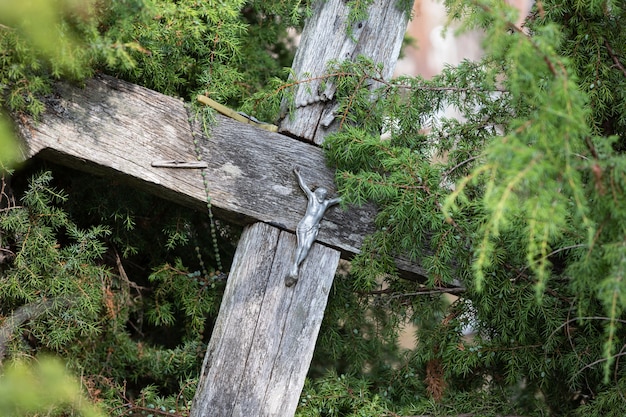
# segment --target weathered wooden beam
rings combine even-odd
[[[320,245],[314,245],[302,267],[298,284],[291,288],[284,285],[284,277],[288,274],[295,247],[295,236],[264,223],[257,223],[245,229],[236,251],[219,314],[204,361],[199,384],[192,408],[192,416],[293,416],[311,359],[339,257],[339,252]]]
[[[109,76],[101,75],[86,81],[85,88],[59,83],[53,97],[47,99],[47,109],[40,122],[21,126],[28,157],[37,155],[74,168],[102,174],[119,174],[147,190],[178,203],[200,209],[206,209],[206,196],[199,170],[153,167],[152,162],[162,160],[197,161],[193,138],[198,139],[203,161],[208,162],[207,177],[211,201],[217,215],[226,220],[240,224],[262,221],[290,231],[294,230],[306,206],[306,201],[293,176],[292,168],[298,165],[311,187],[323,186],[334,192],[334,171],[325,165],[323,152],[319,148],[277,133],[272,133],[216,114],[214,122],[205,133],[200,123],[190,122],[187,110],[182,101]],[[365,236],[373,231],[375,211],[371,205],[344,211],[337,208],[328,210],[317,241],[341,251],[344,258],[358,252]],[[418,266],[399,259],[399,268],[410,274],[424,276],[425,271]]]
[[[356,6],[345,1],[318,1],[313,3],[311,16],[306,22],[297,52],[292,67],[294,74],[292,81],[299,82],[294,88],[293,103],[295,107],[281,123],[279,131],[320,145],[326,135],[337,130],[339,125],[335,95],[336,87],[327,77],[329,61],[355,60],[359,55],[369,58],[375,63],[384,63],[382,77],[388,80],[392,76],[401,46],[409,15],[408,11],[399,9],[399,1],[391,0],[374,0],[368,7],[368,18],[360,21],[350,22],[348,18],[352,8]],[[286,113],[288,101],[283,103],[283,109]]]
[[[183,101],[107,76],[101,75],[87,81],[84,88],[58,84],[55,101],[43,115],[41,122],[30,126],[25,135],[30,157],[39,154],[83,170],[118,172],[141,182],[147,188],[175,201],[201,209],[206,208],[206,197],[199,170],[155,167],[150,166],[156,160],[197,161],[193,138],[198,139],[204,162],[208,162],[207,177],[212,204],[223,218],[241,224],[263,221],[293,232],[306,207],[305,198],[295,181],[292,168],[300,166],[304,176],[314,184],[334,191],[333,170],[325,166],[323,152],[318,148],[282,135],[265,131],[215,113],[215,123],[204,133],[201,123],[191,122]],[[353,253],[357,251],[364,234],[372,230],[372,208],[344,212],[335,209],[325,222],[319,240],[328,245]]]

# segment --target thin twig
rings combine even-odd
[[[621,323],[626,325],[626,320],[617,319],[613,319],[608,317],[598,316],[584,316],[582,317],[576,317],[569,319],[563,323],[552,332],[546,339],[547,340],[551,339],[559,330],[571,323],[581,320],[590,320],[609,321],[613,321]]]
[[[607,50],[608,52],[616,66],[621,70],[624,75],[625,77],[626,75],[626,69],[621,63],[617,57],[609,44],[607,40],[606,39],[604,43]]]
[[[587,247],[587,245],[585,244],[574,244],[576,245],[572,245],[563,247],[556,249],[542,257],[536,260],[535,263],[549,258],[549,257],[566,250]],[[520,271],[519,269],[519,273],[518,277],[529,268],[530,268],[530,265],[525,265]]]
[[[383,290],[370,291],[365,293],[367,295],[388,295],[388,299],[411,297],[423,295],[430,295],[446,293],[453,294],[457,294],[465,292],[467,288],[461,287],[435,287],[433,288],[424,288],[424,290],[417,291],[408,293],[394,293],[388,290],[389,289]]]
[[[544,61],[548,67],[553,76],[557,76],[558,74],[553,62],[549,59],[548,55],[542,52],[538,44],[534,43],[530,36],[512,22],[505,19],[505,22],[508,29],[519,34],[528,40],[533,48],[541,55]],[[476,1],[473,1],[473,4],[483,10],[484,12],[493,14],[495,12],[491,8],[486,5],[480,3]]]
[[[615,355],[613,355],[609,358],[602,358],[590,363],[586,365],[578,371],[578,373],[582,373],[583,371],[596,365],[600,363],[605,362],[610,359],[614,359],[618,358],[622,356],[626,356],[626,352],[620,351],[620,353]]]
[[[444,172],[442,176],[447,179],[451,173],[460,167],[480,157],[480,155],[476,155],[476,156],[471,157],[463,161],[462,161],[456,165]]]
[[[135,289],[141,294],[141,290],[145,290],[148,288],[138,285],[134,281],[130,280],[124,269],[121,259],[117,251],[114,252],[115,256],[116,266],[118,269],[119,275],[127,286],[129,288],[131,287]]]

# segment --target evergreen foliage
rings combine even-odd
[[[337,167],[337,181],[345,204],[377,203],[377,228],[347,272],[336,279],[297,416],[522,415],[622,416],[626,411],[626,370],[623,364],[626,316],[624,204],[626,131],[626,10],[619,1],[537,1],[522,30],[515,26],[516,11],[498,0],[446,1],[451,19],[459,20],[462,30],[479,29],[484,32],[484,59],[446,68],[430,81],[412,76],[383,81],[379,62],[333,62],[326,77],[338,87],[340,130],[325,143],[329,163]],[[224,283],[215,268],[208,216],[140,193],[118,181],[81,174],[35,160],[11,178],[2,177],[0,225],[0,356],[18,359],[49,351],[65,358],[91,399],[112,415],[187,415]],[[23,24],[24,11],[0,5],[0,101],[5,112],[39,114],[55,79],[79,81],[99,70],[187,100],[200,92],[269,121],[279,115],[281,100],[289,100],[292,87],[308,80],[287,80],[293,48],[287,29],[300,28],[309,6],[304,1],[190,1],[140,0],[83,2],[61,1],[27,3],[53,6],[28,9],[31,25]],[[422,282],[397,277],[392,258],[398,254],[421,264],[429,273]],[[238,236],[238,229],[219,223],[219,245],[227,265]],[[416,326],[417,347],[400,349],[397,335],[408,323]],[[45,25],[57,34],[54,46],[36,29]],[[363,13],[369,1],[354,1],[353,17]]]
[[[607,388],[624,382],[624,368],[619,361],[623,349],[624,275],[624,231],[620,213],[624,197],[623,116],[621,95],[626,79],[620,59],[624,56],[623,30],[604,31],[626,17],[619,4],[608,2],[593,5],[580,2],[538,2],[523,31],[515,27],[516,11],[499,2],[449,2],[450,17],[463,17],[463,29],[480,28],[485,34],[485,56],[479,63],[465,62],[429,80],[401,78],[385,83],[373,62],[339,63],[331,71],[344,96],[342,120],[347,126],[325,143],[330,161],[339,168],[337,180],[345,201],[359,204],[368,199],[379,204],[378,230],[368,243],[368,250],[353,263],[355,288],[373,287],[383,271],[388,273],[389,294],[420,293],[393,275],[392,256],[403,254],[428,268],[427,288],[462,284],[462,297],[448,306],[436,297],[417,296],[411,299],[419,344],[410,365],[425,373],[426,391],[440,402],[480,390],[513,403],[518,413],[604,413],[585,404]],[[614,411],[624,413],[623,395],[613,388]],[[370,92],[360,86],[378,82],[372,107]],[[471,325],[476,333],[471,340],[464,338],[461,331]],[[450,107],[458,113],[453,119],[441,116]],[[376,132],[388,130],[389,140],[380,140]]]
[[[35,173],[29,183],[22,185],[18,175],[12,185],[16,193],[23,195],[20,202],[4,201],[6,207],[0,219],[0,227],[3,232],[3,277],[0,283],[0,303],[5,320],[0,328],[0,355],[18,358],[44,352],[53,352],[67,359],[70,367],[78,372],[86,372],[85,383],[93,400],[106,401],[108,407],[119,415],[131,410],[161,406],[179,412],[188,409],[206,346],[205,330],[210,330],[218,310],[224,283],[211,267],[208,248],[210,240],[206,216],[128,189],[112,180],[101,179],[53,168],[59,173],[54,187],[50,171]],[[235,241],[237,230],[224,225],[222,234],[227,240],[221,244],[224,253],[233,255],[228,242]],[[99,224],[86,229],[79,228],[76,222]],[[206,257],[207,270],[202,269],[198,256]],[[194,265],[200,270],[189,270],[183,263]],[[168,399],[162,394],[177,393]],[[162,225],[162,230],[152,228],[156,224]],[[62,188],[79,194],[65,193]]]

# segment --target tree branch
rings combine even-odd
[[[613,50],[607,40],[605,40],[604,43],[610,56],[617,67],[621,70],[624,75],[625,77],[626,75],[626,69],[619,60],[615,54]]]
[[[18,327],[27,321],[34,319],[43,314],[61,300],[58,298],[53,298],[49,299],[44,299],[40,301],[27,304],[20,307],[13,311],[11,315],[5,319],[0,329],[0,364],[4,357],[7,343],[12,339],[13,334]],[[63,304],[67,304],[67,302],[62,302]]]
[[[432,295],[445,293],[452,294],[459,294],[465,292],[467,288],[461,287],[439,287],[429,288],[425,287],[423,290],[407,293],[392,292],[388,289],[380,290],[370,291],[363,293],[359,293],[366,295],[387,295],[389,299],[411,297],[425,295]]]

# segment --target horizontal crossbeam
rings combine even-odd
[[[54,98],[47,99],[47,109],[40,122],[21,126],[29,157],[37,155],[74,168],[105,175],[119,175],[141,188],[184,205],[199,209],[206,209],[206,195],[200,171],[205,165],[211,201],[217,217],[242,225],[261,221],[293,232],[306,207],[306,198],[299,188],[292,171],[297,165],[310,187],[326,187],[332,196],[334,192],[334,170],[326,166],[323,151],[313,145],[216,114],[215,121],[206,131],[202,123],[191,121],[185,104],[179,100],[109,76],[99,75],[87,81],[83,88],[61,83],[57,85]],[[371,205],[359,208],[352,207],[344,211],[339,208],[330,209],[322,222],[318,242],[340,251],[345,259],[359,252],[365,236],[374,230],[375,210]],[[420,266],[398,259],[398,268],[406,274],[424,276],[425,272]],[[193,139],[197,141],[203,160],[198,162]]]

